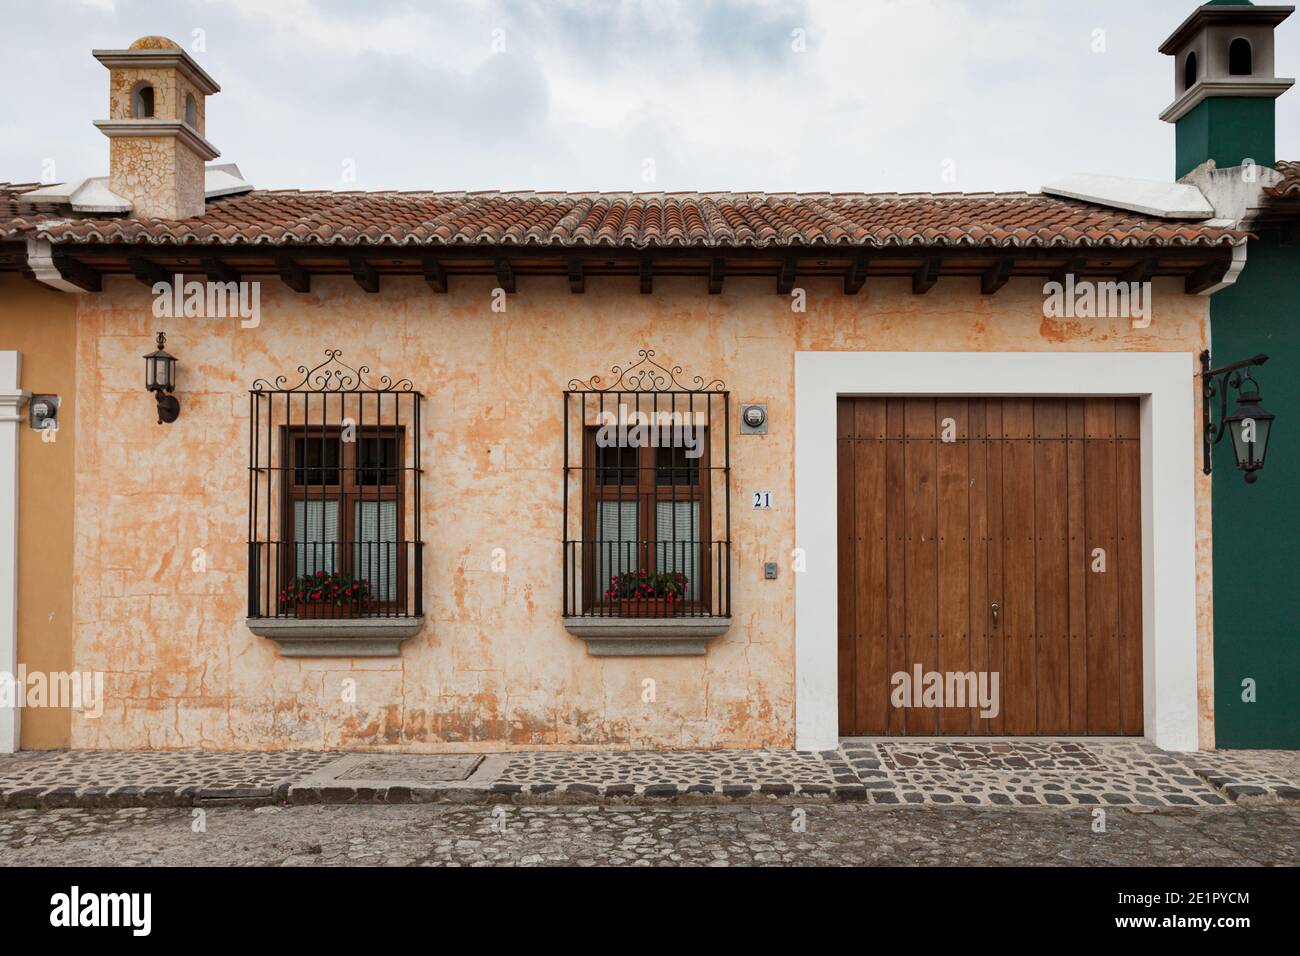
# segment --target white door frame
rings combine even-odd
[[[19,430],[22,422],[21,408],[30,395],[19,387],[21,379],[21,354],[16,351],[0,351],[0,680],[11,681],[17,676],[17,625],[18,469]],[[0,707],[0,753],[15,753],[20,747],[20,706]]]
[[[1197,459],[1195,389],[1196,359],[1193,353],[1115,353],[797,352],[795,358],[795,456],[796,546],[805,551],[807,571],[796,575],[796,747],[800,750],[828,750],[838,745],[838,666],[836,401],[839,396],[933,396],[937,395],[1079,397],[1141,397],[1142,635],[1144,730],[1146,738],[1166,750],[1186,751],[1198,748],[1197,693],[1196,513],[1194,476]]]

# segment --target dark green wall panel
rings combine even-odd
[[[1247,264],[1238,282],[1211,299],[1211,340],[1215,365],[1266,352],[1271,360],[1255,375],[1261,386],[1262,404],[1277,416],[1265,466],[1256,485],[1246,486],[1235,466],[1228,438],[1215,448],[1213,484],[1213,550],[1216,743],[1223,748],[1300,748],[1300,246],[1280,246],[1275,235],[1267,234],[1249,246]],[[1257,683],[1257,703],[1242,702],[1242,681],[1250,677]]]

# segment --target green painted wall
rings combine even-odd
[[[1215,449],[1213,463],[1213,558],[1216,743],[1220,748],[1300,748],[1300,245],[1280,246],[1276,233],[1263,233],[1260,240],[1250,242],[1246,267],[1235,284],[1211,297],[1211,342],[1216,366],[1264,352],[1271,358],[1256,374],[1264,407],[1277,415],[1264,466],[1257,483],[1248,487],[1236,469],[1228,437]],[[1250,677],[1256,682],[1257,703],[1242,702],[1242,681]]]
[[[1271,98],[1241,97],[1209,97],[1176,122],[1176,178],[1184,175],[1208,159],[1214,159],[1218,168],[1238,166],[1248,157],[1261,166],[1273,166],[1275,161],[1275,100]]]

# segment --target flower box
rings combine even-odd
[[[620,617],[629,618],[665,618],[680,615],[689,582],[685,576],[676,572],[651,572],[641,569],[611,576],[609,583],[603,594],[604,604]]]
[[[682,613],[683,602],[679,600],[672,600],[665,598],[630,598],[618,600],[617,605],[618,616],[626,618],[663,618],[675,616]]]
[[[368,580],[344,574],[321,571],[295,578],[282,589],[279,595],[279,615],[311,620],[362,617],[377,605],[371,597]]]

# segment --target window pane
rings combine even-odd
[[[698,577],[701,565],[702,544],[699,539],[699,501],[682,502],[660,501],[656,503],[656,556],[657,570],[669,573],[681,573],[687,580],[686,598],[697,601],[699,595]]]
[[[638,569],[638,504],[634,502],[612,501],[597,502],[597,540],[593,545],[596,549],[596,594],[603,594],[613,576]]]
[[[339,485],[340,443],[338,437],[312,436],[294,438],[295,483],[299,485]]]
[[[357,441],[357,484],[370,486],[382,484],[387,485],[397,485],[399,465],[398,458],[398,441],[396,437],[363,437]]]
[[[688,457],[688,452],[693,453],[691,449],[680,447],[661,447],[656,450],[656,483],[660,485],[699,485],[701,457]]]
[[[338,503],[334,501],[306,501],[298,500],[293,502],[294,528],[293,540],[295,576],[314,574],[319,571],[331,573],[335,570],[336,547],[338,539]]]
[[[613,485],[626,485],[635,486],[637,482],[637,448],[631,447],[596,446],[596,484],[604,486]]]
[[[396,599],[398,538],[397,531],[397,503],[393,501],[358,501],[355,505],[356,536],[353,561],[354,577],[366,580],[369,584],[371,596],[376,600],[391,601]]]

